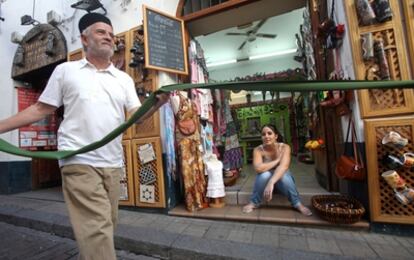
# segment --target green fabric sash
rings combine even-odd
[[[414,80],[394,81],[365,81],[352,80],[348,81],[264,81],[242,82],[211,83],[205,84],[176,84],[164,86],[149,96],[138,110],[125,122],[101,139],[77,150],[65,151],[27,151],[19,148],[1,139],[0,140],[0,151],[16,155],[33,158],[54,159],[62,159],[70,157],[74,155],[91,151],[103,146],[108,143],[121,134],[132,125],[148,111],[152,107],[156,104],[156,94],[164,92],[170,92],[174,90],[185,90],[195,88],[238,90],[262,91],[297,92],[312,91],[335,90],[379,89],[400,88],[413,88],[414,84]]]

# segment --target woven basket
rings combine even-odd
[[[363,206],[360,202],[353,198],[341,195],[316,195],[311,198],[312,205],[315,209],[320,217],[332,223],[339,224],[351,224],[359,221],[365,212],[365,210]]]

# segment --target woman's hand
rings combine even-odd
[[[263,196],[264,196],[265,201],[269,202],[272,198],[273,190],[274,186],[275,185],[270,182],[269,181],[265,188]]]

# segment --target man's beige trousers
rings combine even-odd
[[[117,221],[120,184],[119,185],[122,168],[96,168],[86,165],[69,165],[61,167],[63,193],[68,210],[70,219],[79,249],[79,259],[84,260],[112,260],[116,259],[113,236]]]

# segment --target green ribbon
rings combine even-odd
[[[59,151],[29,151],[21,149],[1,139],[0,140],[0,151],[16,155],[25,157],[49,159],[64,159],[74,155],[91,151],[103,146],[111,141],[118,136],[123,133],[140,118],[152,107],[157,103],[156,94],[170,92],[176,90],[185,90],[193,88],[214,89],[224,89],[236,91],[242,90],[257,91],[301,92],[310,91],[339,90],[381,89],[400,88],[413,88],[414,84],[414,80],[394,81],[361,81],[357,80],[343,81],[293,81],[273,80],[271,81],[232,82],[219,83],[197,84],[176,84],[164,86],[153,93],[144,101],[142,105],[129,119],[100,140],[85,146],[77,150]]]

